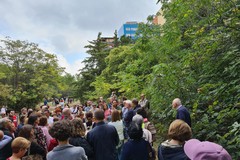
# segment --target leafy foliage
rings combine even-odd
[[[94,90],[94,87],[90,85],[91,83],[95,81],[96,77],[100,75],[102,71],[106,66],[106,64],[104,60],[106,56],[107,56],[109,52],[106,48],[107,48],[107,45],[106,44],[102,42],[101,37],[101,31],[98,35],[96,40],[90,41],[89,42],[90,44],[84,47],[88,49],[87,52],[90,56],[91,57],[87,57],[83,62],[85,65],[85,67],[84,68],[80,70],[80,74],[78,76],[78,80],[75,84],[77,88],[76,93],[75,91],[75,96],[81,98],[79,99],[83,99],[92,95],[92,91]]]
[[[59,96],[60,87],[61,85],[60,81],[61,77],[60,74],[62,73],[63,69],[58,66],[56,57],[53,55],[45,52],[39,48],[37,44],[27,42],[18,40],[5,39],[1,41],[2,45],[0,49],[0,86],[2,91],[0,96],[2,105],[8,105],[17,110],[23,107],[34,107],[45,97]]]
[[[105,59],[105,65],[96,79],[92,81],[91,85],[93,88],[92,95],[100,96],[98,95],[107,96],[114,90],[119,95],[124,95],[130,98],[137,97],[144,91],[151,103],[152,120],[160,127],[159,130],[160,139],[166,133],[168,126],[175,118],[175,114],[171,107],[171,103],[174,97],[179,97],[190,110],[193,122],[193,126],[194,137],[203,140],[209,140],[223,145],[230,153],[233,159],[237,159],[240,153],[238,149],[239,143],[239,123],[240,116],[239,112],[240,82],[240,46],[239,41],[240,37],[240,0],[234,0],[227,1],[221,0],[187,0],[175,0],[171,1],[165,0],[159,0],[162,4],[163,15],[167,22],[161,27],[151,24],[151,16],[149,16],[147,24],[140,24],[138,31],[138,39],[133,42],[128,41],[125,37],[121,37],[122,42],[120,46],[111,50]]]

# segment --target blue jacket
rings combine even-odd
[[[5,160],[10,157],[11,157],[12,151],[11,145],[13,138],[10,132],[8,132],[10,131],[3,128],[0,129],[4,132],[4,135],[6,135],[12,138],[12,140],[5,145],[1,150],[0,148],[0,160]]]
[[[177,114],[176,119],[180,119],[184,121],[191,127],[191,120],[189,111],[185,108],[187,107],[182,106],[178,109],[177,110]]]
[[[94,128],[90,131],[88,132],[87,136],[87,140],[92,147],[94,151],[95,160],[116,160],[117,158],[117,153],[116,146],[118,145],[119,141],[119,139],[117,131],[114,126],[109,125],[104,123],[105,122],[98,122]]]
[[[132,121],[133,116],[135,115],[135,111],[132,109],[131,109],[129,110],[128,111],[125,116],[123,120],[125,121],[123,121],[125,126],[126,128],[127,126],[127,129]]]
[[[168,146],[170,147],[166,146],[160,145],[158,149],[158,160],[189,160],[189,159],[186,155],[183,149],[183,147],[175,147],[175,148]]]
[[[60,145],[57,146],[51,151],[47,154],[47,160],[65,160],[69,159],[74,160],[86,160],[88,159],[83,148],[81,147],[76,147],[69,144],[65,144],[67,145],[58,146]]]
[[[149,146],[148,142],[143,139],[137,140],[131,140],[131,139],[123,145],[122,151],[121,160],[148,160],[148,144]]]

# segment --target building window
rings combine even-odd
[[[138,29],[136,28],[131,28],[132,31],[136,31]]]

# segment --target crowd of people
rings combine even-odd
[[[202,142],[196,139],[192,139],[191,120],[188,109],[182,105],[179,98],[174,99],[172,103],[172,107],[177,110],[177,114],[176,119],[170,124],[168,132],[168,139],[160,144],[156,151],[153,146],[156,141],[156,137],[157,131],[153,123],[150,122],[149,117],[150,104],[143,93],[141,94],[139,102],[137,98],[130,100],[125,97],[119,100],[113,93],[107,102],[101,97],[95,102],[89,100],[84,104],[56,104],[56,106],[50,108],[45,100],[43,106],[38,110],[22,108],[20,113],[16,114],[13,110],[9,111],[1,110],[0,129],[0,160],[18,160],[22,159],[45,160],[66,160],[68,159],[75,160],[152,160],[156,159],[163,160],[231,160],[231,157],[223,147],[215,143],[206,141]]]

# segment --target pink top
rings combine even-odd
[[[48,127],[46,126],[39,126],[42,130],[45,136],[46,136],[47,146],[49,146],[51,138],[52,139],[53,139],[49,133],[48,131]]]

